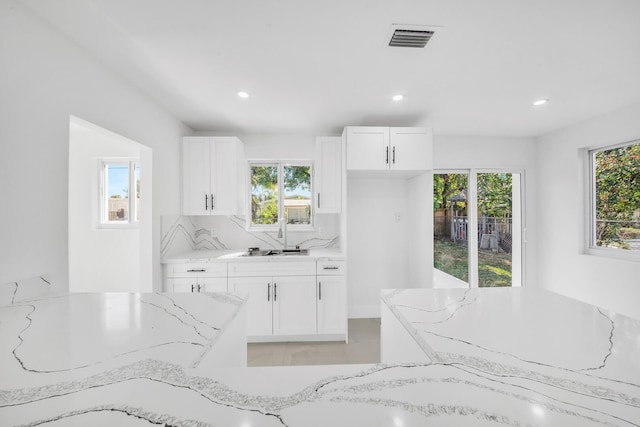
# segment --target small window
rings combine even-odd
[[[634,141],[623,145],[590,151],[592,193],[591,202],[591,247],[630,252],[640,256],[640,141]]]
[[[116,161],[106,160],[101,162],[101,188],[100,207],[101,217],[100,221],[102,225],[134,224],[139,222],[140,190],[140,166],[137,160],[118,160]]]
[[[293,163],[277,162],[258,162],[250,161],[250,210],[249,226],[257,228],[274,228],[281,218],[285,218],[287,225],[311,226],[312,222],[311,184],[312,166],[309,162],[297,162]]]

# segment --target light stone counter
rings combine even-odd
[[[432,330],[454,320],[476,321],[467,326],[474,329],[498,325],[464,315],[465,310],[486,297],[470,292],[441,296],[400,291],[384,295],[386,300],[417,334],[412,336],[437,337],[442,340],[429,349],[438,356],[436,361],[371,365],[258,368],[213,368],[194,365],[214,331],[208,312],[185,301],[208,302],[206,295],[186,294],[187,300],[177,300],[160,294],[132,296],[114,302],[109,317],[103,314],[110,295],[86,299],[81,309],[70,297],[29,297],[0,306],[0,425],[91,426],[142,426],[154,424],[170,426],[279,427],[350,426],[400,427],[421,426],[640,426],[640,395],[636,379],[638,359],[618,359],[629,375],[626,380],[609,378],[621,374],[616,369],[608,376],[590,362],[598,360],[605,365],[616,359],[613,351],[633,351],[638,342],[635,322],[625,325],[621,318],[606,312],[603,316],[611,320],[607,335],[597,321],[581,329],[611,343],[611,356],[601,355],[599,346],[590,350],[581,345],[575,352],[592,351],[576,359],[578,370],[525,359],[525,350],[511,354],[526,338],[491,349],[492,344],[503,340],[487,338],[501,329],[479,332],[477,344],[473,334],[456,344],[455,334]],[[521,335],[540,329],[542,335],[560,319],[545,312],[544,299],[533,300],[530,308],[525,296],[498,307],[503,316],[523,310],[523,321],[533,315],[540,322],[528,325]],[[553,362],[554,348],[548,346],[533,353]],[[103,319],[104,330],[88,319],[94,317]],[[515,320],[505,330],[522,326]],[[568,337],[570,347],[581,339]],[[513,331],[502,339],[513,339],[517,334]],[[413,319],[405,313],[422,312]]]
[[[286,262],[309,261],[324,260],[337,261],[346,259],[344,253],[338,250],[321,248],[319,249],[310,249],[309,255],[297,256],[299,255],[276,256],[244,256],[247,250],[203,250],[191,251],[167,258],[162,259],[162,264],[177,263],[189,263],[208,262],[206,263],[236,261],[245,262],[280,262],[284,261]]]
[[[544,415],[534,425],[544,425],[551,412],[557,412],[559,403],[567,411],[573,411],[585,420],[565,425],[587,425],[586,418],[607,425],[640,425],[640,321],[540,289],[530,288],[502,288],[468,289],[411,289],[382,291],[382,324],[383,336],[382,361],[389,363],[409,360],[451,366],[473,373],[489,381],[486,385],[507,384],[512,391],[533,393],[535,405],[531,410]]]

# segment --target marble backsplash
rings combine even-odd
[[[161,220],[161,258],[167,258],[191,251],[198,250],[245,250],[250,247],[271,248],[283,248],[283,238],[277,238],[277,231],[247,231],[245,216],[198,216],[164,215]],[[315,230],[309,231],[288,231],[288,245],[292,247],[297,245],[303,248],[328,248],[339,249],[340,215],[318,215],[315,219]],[[318,231],[322,229],[322,237]]]

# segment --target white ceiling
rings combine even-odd
[[[534,136],[640,101],[640,0],[251,0],[23,0],[30,8],[123,77],[144,91],[194,130],[243,134],[270,133],[339,134],[345,125],[432,125],[436,134]],[[391,48],[384,46],[391,24],[441,26],[425,49]],[[551,99],[543,108],[530,106],[538,98]],[[252,96],[245,100],[236,97],[237,90],[247,90]],[[407,97],[399,103],[389,99],[398,92]]]

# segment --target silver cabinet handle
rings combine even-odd
[[[321,282],[317,282],[319,283],[319,300],[323,299],[322,298],[321,291]]]
[[[386,150],[386,158],[385,163],[388,164],[389,164],[389,148],[387,145]]]
[[[215,206],[215,201],[214,194],[211,194],[211,208],[212,210]]]
[[[200,284],[198,284],[197,287],[198,292],[201,292],[201,288],[202,289]]]
[[[195,285],[193,283],[191,286],[191,292],[194,292]]]
[[[270,301],[271,285],[269,282],[268,284],[267,300],[268,302]]]
[[[209,195],[205,194],[205,210],[208,210],[208,196]]]
[[[274,294],[273,301],[276,302],[277,300],[277,285],[278,284],[274,283]]]
[[[396,160],[395,162],[396,157],[395,154],[396,148],[397,147],[393,146],[392,155],[392,163],[395,164]]]
[[[323,267],[323,270],[339,270],[339,267],[337,266],[327,266]]]
[[[317,196],[317,207],[320,208],[320,193],[318,193]]]
[[[203,269],[188,269],[187,272],[204,272],[207,270]]]

